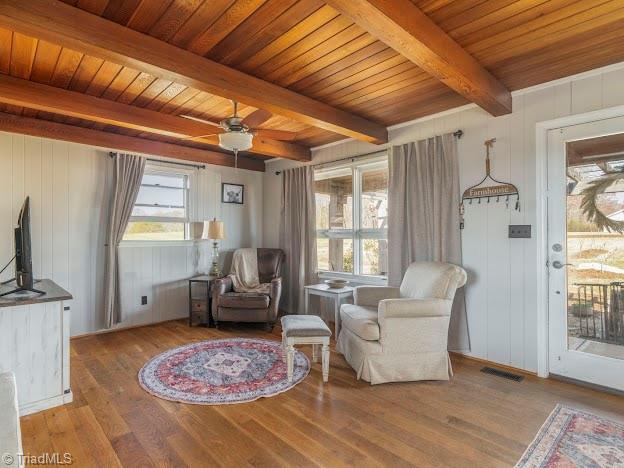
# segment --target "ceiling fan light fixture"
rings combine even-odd
[[[244,151],[250,149],[252,146],[253,135],[251,133],[243,132],[235,132],[232,131],[219,134],[219,146],[224,149],[231,151]]]

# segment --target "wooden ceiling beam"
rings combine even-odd
[[[0,26],[15,31],[29,35],[174,82],[220,96],[231,99],[343,135],[375,143],[387,143],[387,129],[382,125],[370,121],[221,64],[69,5],[59,0],[0,0]]]
[[[183,118],[84,94],[5,75],[0,75],[0,102],[58,114],[71,116],[93,121],[176,138],[197,137],[215,132],[219,128]],[[311,153],[309,148],[300,145],[257,137],[253,138],[253,147],[249,152],[270,156],[305,161],[311,161]],[[193,139],[193,141],[215,146],[219,144],[218,135]]]
[[[155,155],[207,164],[234,167],[234,156],[219,152],[163,142],[128,136],[49,121],[31,118],[0,112],[0,131],[10,132],[101,147],[107,149],[128,151],[150,155]],[[238,155],[238,167],[244,169],[265,172],[264,160]]]
[[[411,0],[325,0],[328,4],[347,17],[371,34],[467,99],[477,104],[492,115],[496,116],[512,113],[512,101],[510,92],[473,57],[421,11]]]

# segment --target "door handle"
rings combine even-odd
[[[552,263],[553,268],[558,269],[560,269],[564,267],[565,266],[572,266],[572,264],[568,263],[561,263],[560,261],[556,260]]]

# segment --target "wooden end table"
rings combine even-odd
[[[207,275],[201,275],[190,278],[188,281],[189,283],[189,326],[193,326],[193,315],[202,314],[205,316],[205,321],[199,323],[198,325],[210,327],[211,328],[215,326],[212,314],[212,283],[218,277]],[[194,294],[193,287],[192,286],[197,283],[205,285],[205,291],[202,295]]]
[[[335,329],[335,338],[337,340],[341,325],[340,310],[342,299],[352,298],[354,289],[353,287],[347,286],[340,288],[331,288],[326,284],[322,283],[312,285],[304,286],[305,298],[305,314],[308,315],[309,311],[309,305],[310,295],[315,295],[332,299],[334,303]]]

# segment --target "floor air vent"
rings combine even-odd
[[[497,369],[490,367],[483,367],[480,371],[484,373],[489,374],[518,382],[523,381],[524,377],[520,375],[514,374],[513,373]]]

